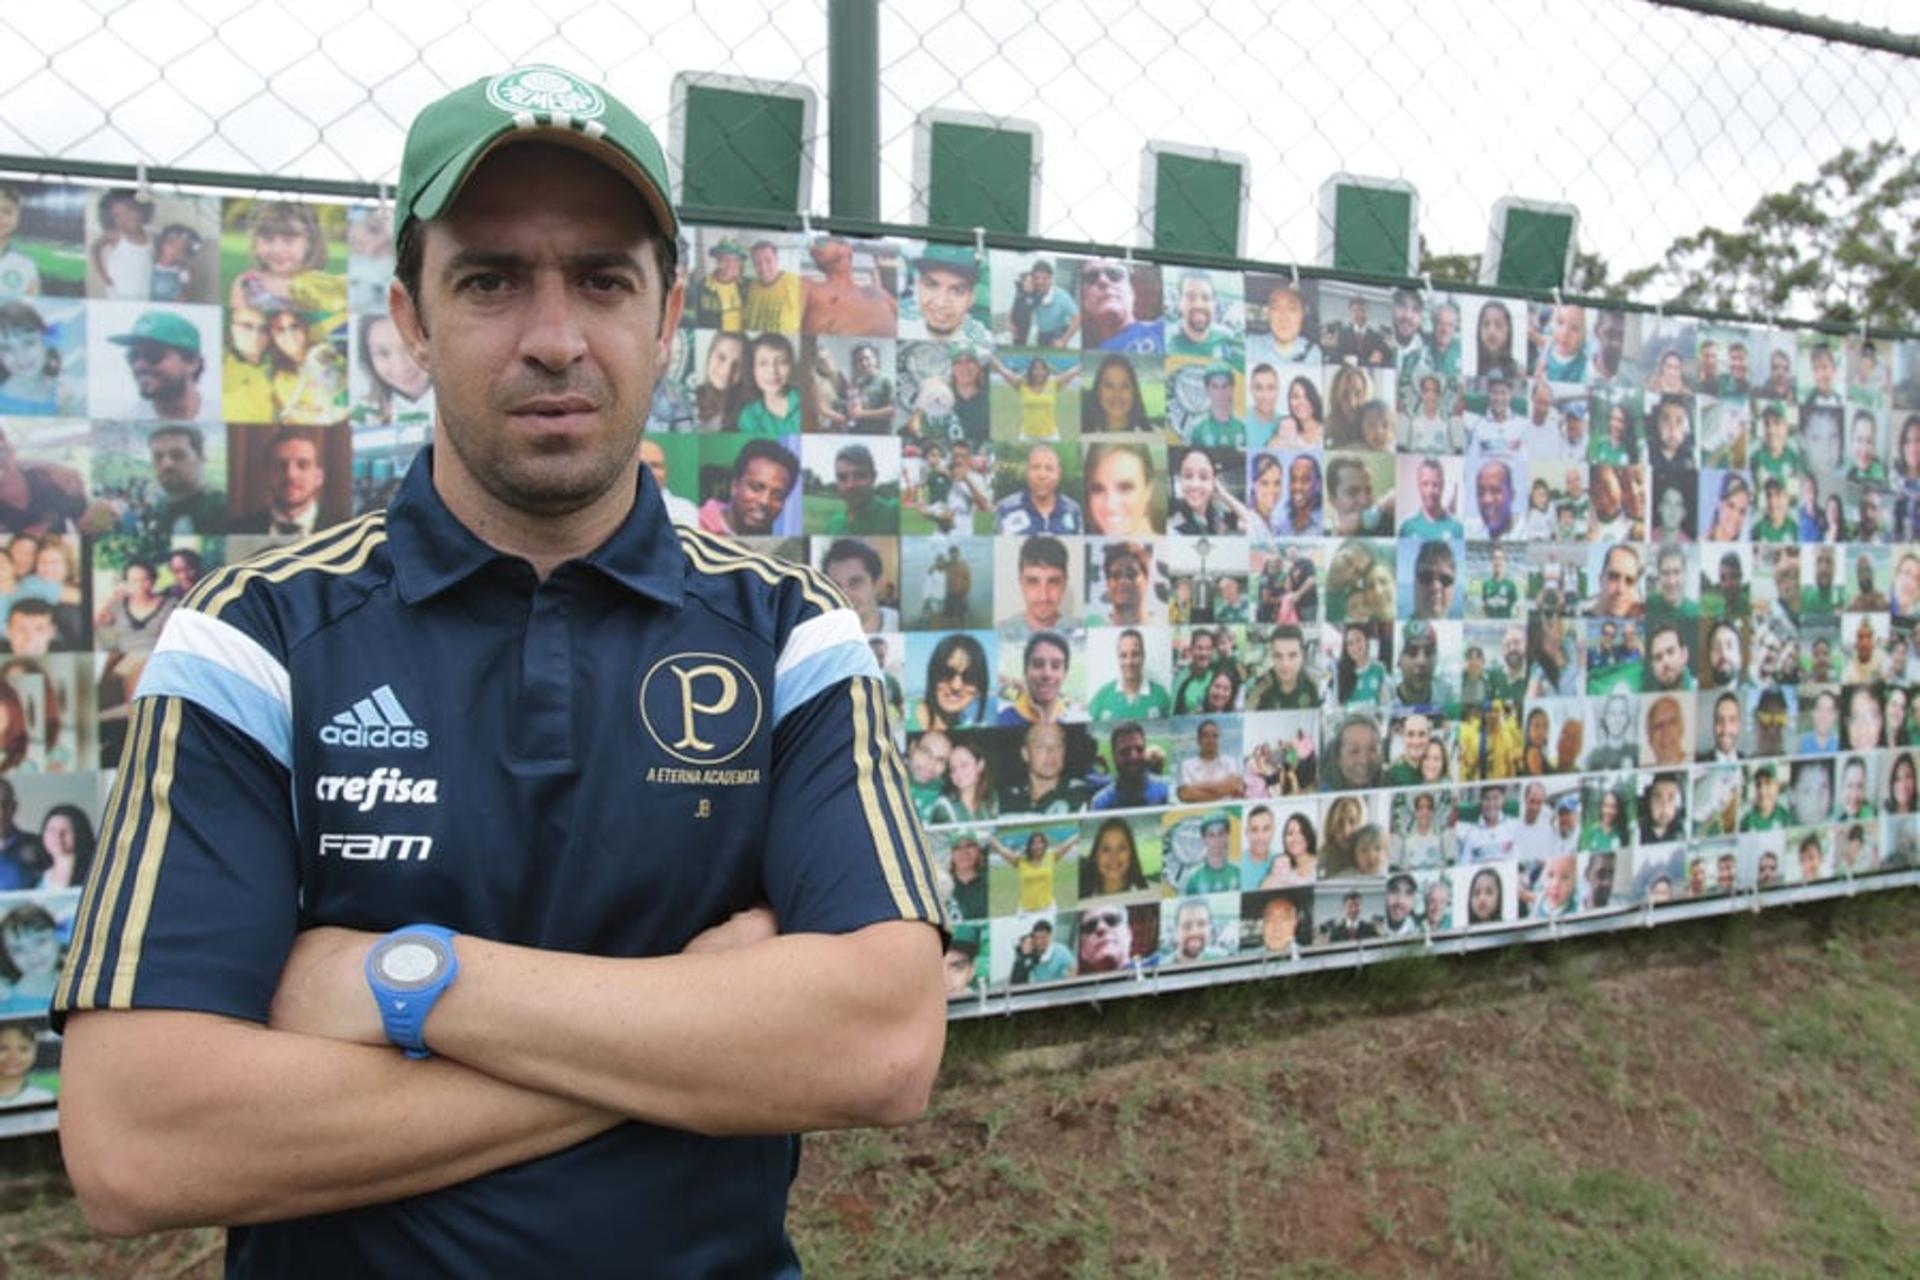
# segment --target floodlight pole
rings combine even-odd
[[[879,216],[879,71],[878,0],[828,0],[829,142],[830,208],[835,217],[877,220]]]

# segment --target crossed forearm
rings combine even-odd
[[[426,1022],[426,1040],[433,1049],[495,1077],[651,1122],[708,1133],[760,1133],[903,1122],[923,1110],[943,1043],[945,1022],[936,932],[922,925],[900,920],[845,935],[786,935],[743,948],[634,961],[540,951],[473,939],[460,939],[461,977]]]
[[[394,1050],[275,1030],[211,1014],[165,1010],[116,1010],[73,1015],[67,1027],[63,1054],[61,1140],[68,1169],[88,1221],[109,1234],[129,1234],[181,1226],[282,1220],[422,1194],[573,1145],[618,1123],[622,1117],[566,1098],[504,1082],[450,1061],[410,1061]]]

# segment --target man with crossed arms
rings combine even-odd
[[[225,1223],[229,1275],[798,1275],[783,1219],[801,1129],[910,1121],[924,1109],[944,1038],[941,909],[882,708],[885,694],[857,618],[824,577],[672,523],[638,453],[641,428],[683,306],[664,156],[647,128],[612,96],[553,67],[526,67],[462,88],[426,108],[410,130],[399,185],[395,326],[436,385],[437,429],[389,509],[207,577],[175,612],[147,668],[54,1011],[65,1023],[61,1140],[88,1220],[110,1234]]]

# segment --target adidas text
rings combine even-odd
[[[319,739],[326,745],[380,749],[424,750],[431,744],[427,730],[418,726],[402,705],[390,684],[383,684],[345,710],[336,714],[319,731]]]
[[[431,741],[427,731],[417,728],[391,728],[384,726],[337,726],[329,724],[320,730],[320,740],[328,745],[375,748],[426,749]]]

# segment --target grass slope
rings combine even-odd
[[[810,1138],[792,1221],[809,1269],[822,1276],[1363,1276],[1920,1275],[1920,899],[1904,896],[1462,961],[1419,959],[1307,982],[1282,982],[953,1027],[943,1083],[927,1123],[912,1129]]]

